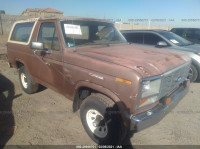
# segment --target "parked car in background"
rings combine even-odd
[[[20,21],[16,22],[13,27],[10,34],[7,45],[7,49],[9,64],[19,70],[19,78],[22,89],[29,94],[36,93],[40,84],[50,88],[63,95],[73,101],[73,112],[80,110],[80,116],[83,126],[90,137],[98,144],[109,144],[118,143],[131,131],[136,132],[155,124],[161,120],[168,112],[172,108],[182,99],[189,89],[190,82],[187,77],[190,69],[191,59],[184,54],[171,51],[165,51],[161,52],[155,48],[138,45],[139,46],[130,45],[116,28],[113,23],[104,20],[84,18],[64,18],[39,18]]]
[[[164,30],[124,30],[126,31],[121,31],[121,32],[127,40],[128,42],[140,44],[147,45],[163,49],[170,50],[174,50],[185,53],[186,54],[192,58],[192,64],[190,69],[189,78],[191,81],[192,82],[196,81],[200,79],[200,45],[194,44],[187,40],[171,32]]]
[[[171,31],[172,32],[192,42],[198,44],[200,44],[200,28],[175,28],[171,29]]]

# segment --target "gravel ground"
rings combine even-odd
[[[45,89],[35,94],[29,95],[23,92],[18,81],[18,73],[13,69],[8,68],[7,62],[4,60],[0,60],[0,94],[10,102],[7,105],[8,114],[12,109],[12,121],[10,121],[10,117],[4,118],[5,123],[8,120],[9,127],[15,124],[17,126],[10,130],[15,131],[14,136],[0,137],[0,144],[6,143],[8,145],[96,145],[88,136],[84,130],[81,123],[78,112],[73,114],[72,109],[72,102],[61,95],[49,89]],[[200,145],[200,128],[199,130],[200,122],[200,100],[199,95],[200,87],[200,83],[192,83],[189,92],[175,108],[175,109],[168,114],[162,121],[155,125],[135,134],[129,140],[132,145]],[[5,46],[0,45],[0,54],[5,53]],[[0,101],[3,99],[0,95]],[[0,59],[2,59],[1,55]],[[4,85],[9,84],[11,85]]]

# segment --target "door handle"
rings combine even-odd
[[[44,56],[46,54],[50,54],[53,52],[50,50],[34,50],[33,54],[41,61],[46,65],[50,66],[50,63],[47,62],[42,59],[44,58],[42,58],[39,56],[38,56],[37,52],[40,51],[42,56]]]

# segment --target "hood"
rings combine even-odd
[[[191,45],[180,47],[184,50],[190,52],[197,53],[195,54],[200,53],[200,44],[193,44]]]
[[[162,74],[176,67],[189,61],[190,61],[190,58],[184,54],[177,52],[170,51],[166,50],[162,50],[154,48],[138,45],[132,45],[127,44],[123,45],[117,45],[105,46],[87,47],[77,51],[78,54],[85,56],[102,61],[112,63],[126,67],[134,70],[141,74],[144,77],[149,77],[157,75]]]

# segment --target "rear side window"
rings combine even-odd
[[[123,33],[124,36],[128,42],[136,43],[141,44],[143,44],[143,33]]]
[[[200,40],[200,30],[196,30],[198,31],[195,31],[195,37],[198,37]]]
[[[26,42],[24,43],[28,42],[28,41],[30,37],[31,32],[34,24],[34,22],[29,22],[31,23],[22,23],[16,24],[16,25],[14,29],[10,40],[15,41],[22,42]]]

